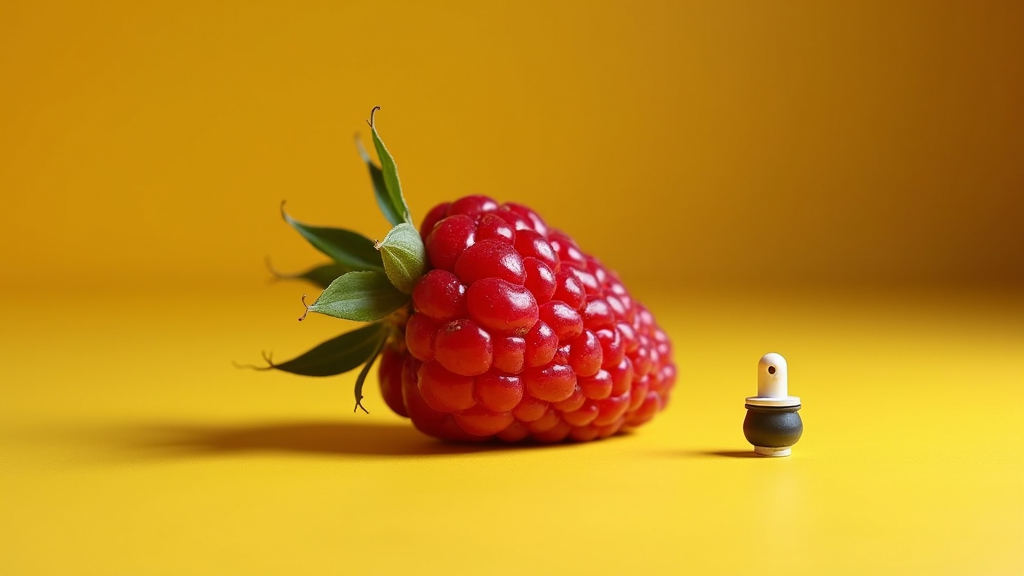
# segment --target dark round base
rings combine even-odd
[[[756,406],[748,404],[746,416],[743,425],[743,431],[747,441],[756,447],[771,448],[785,448],[793,445],[800,439],[803,429],[802,421],[798,413],[800,406],[786,407],[774,407]]]

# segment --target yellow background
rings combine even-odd
[[[0,2],[0,574],[517,574],[521,573],[1024,574],[1024,232],[1024,5],[1019,2],[295,2]],[[233,369],[269,348],[285,358],[347,327],[326,317],[298,324],[300,285],[267,283],[264,255],[285,271],[300,269],[320,258],[276,214],[279,201],[307,222],[349,226],[379,239],[386,231],[352,142],[373,105],[417,220],[436,202],[476,191],[529,204],[624,276],[635,296],[649,304],[676,344],[681,379],[669,410],[635,434],[593,444],[483,450],[439,444],[415,432],[368,393],[370,416],[350,414],[351,376],[316,381]],[[805,435],[789,459],[751,459],[739,427],[759,356],[772,350],[789,358],[791,390],[804,398]]]

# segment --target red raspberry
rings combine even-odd
[[[496,438],[509,443],[531,438],[540,442],[599,439],[645,423],[666,406],[677,376],[669,340],[646,309],[632,298],[616,274],[581,249],[571,237],[548,226],[535,211],[519,204],[502,204],[479,194],[438,205],[427,213],[418,234],[412,233],[404,200],[391,189],[398,182],[394,164],[373,127],[373,136],[384,169],[365,158],[377,185],[378,199],[395,228],[373,248],[379,249],[380,267],[360,242],[334,251],[322,228],[307,227],[286,217],[312,243],[351,271],[333,280],[309,310],[374,324],[328,342],[291,361],[271,367],[302,374],[321,376],[337,373],[366,362],[355,389],[358,407],[362,382],[374,357],[382,352],[378,375],[386,404],[426,434],[450,440],[473,441]]]
[[[549,229],[535,212],[515,205],[501,205],[484,196],[469,196],[431,210],[421,229],[433,269],[420,280],[413,294],[413,313],[403,339],[392,343],[389,348],[403,357],[409,371],[419,374],[417,391],[426,406],[420,415],[411,414],[414,425],[429,434],[455,440],[496,437],[514,441],[527,437],[544,442],[605,437],[625,427],[637,426],[651,419],[667,403],[675,378],[668,338],[645,309],[630,297],[615,274],[583,252],[569,236]],[[466,286],[463,317],[441,324],[418,321],[421,316],[448,320],[452,310],[462,307],[462,286]],[[382,383],[393,367],[381,365]],[[495,223],[517,222],[517,229]]]

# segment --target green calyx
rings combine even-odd
[[[390,230],[385,239],[376,245],[380,252],[387,277],[393,285],[405,294],[411,294],[416,282],[426,271],[427,265],[424,245],[419,233],[410,223],[400,223]]]
[[[278,278],[305,280],[324,289],[315,301],[308,306],[300,321],[310,312],[369,324],[325,342],[297,357],[282,363],[274,363],[268,355],[264,357],[268,365],[258,369],[267,370],[274,369],[301,375],[322,377],[343,373],[362,366],[355,387],[356,408],[361,410],[362,387],[373,363],[402,320],[414,286],[427,269],[426,253],[421,237],[412,224],[410,212],[403,196],[395,162],[380,138],[374,123],[374,115],[379,108],[374,106],[369,120],[374,146],[380,161],[380,166],[374,163],[357,138],[357,148],[369,170],[377,204],[392,227],[382,241],[375,242],[352,230],[309,225],[296,220],[286,213],[282,202],[281,213],[284,220],[318,250],[331,259],[331,263],[321,264],[300,273],[288,275],[270,270]]]

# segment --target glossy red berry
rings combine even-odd
[[[415,363],[416,386],[403,388],[407,404],[411,393],[420,395],[404,408],[415,421],[419,412],[425,423],[416,425],[432,435],[450,439],[495,438],[510,442],[530,438],[543,443],[568,439],[583,441],[606,437],[625,427],[645,424],[666,405],[676,378],[669,340],[646,309],[634,301],[615,275],[563,233],[551,230],[534,211],[519,205],[500,205],[485,197],[473,196],[433,209],[424,222],[434,227],[427,237],[427,252],[434,269],[423,276],[413,291],[413,309],[404,333],[408,362]]]

